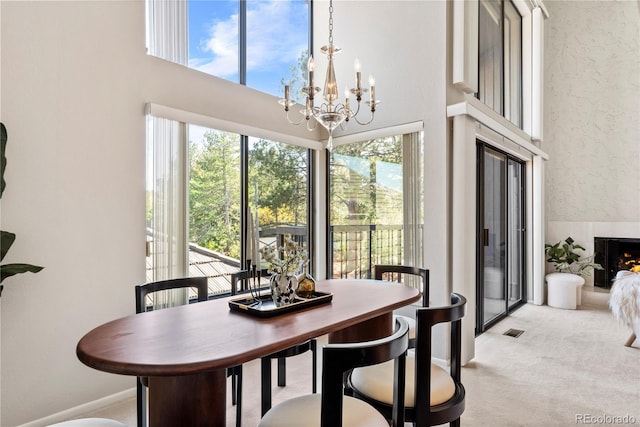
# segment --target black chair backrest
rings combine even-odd
[[[442,424],[433,420],[430,403],[431,377],[432,343],[432,327],[437,324],[447,322],[451,323],[450,354],[450,373],[456,386],[456,400],[462,400],[462,404],[452,410],[459,412],[457,416],[449,414],[445,415],[449,420],[458,418],[464,409],[464,388],[461,383],[460,373],[461,369],[461,323],[466,311],[466,297],[452,292],[450,305],[438,307],[426,307],[416,309],[417,342],[415,352],[416,369],[415,374],[416,383],[415,388],[415,426],[422,426]]]
[[[379,264],[374,266],[374,276],[376,280],[383,280],[384,275],[387,274],[391,275],[392,281],[395,276],[395,281],[400,282],[402,281],[402,275],[410,275],[419,276],[422,280],[422,307],[428,307],[429,303],[429,270],[419,267],[400,265]]]
[[[236,294],[249,292],[251,288],[257,286],[262,288],[267,286],[262,280],[269,278],[270,274],[267,269],[260,269],[259,271],[243,270],[239,270],[230,274],[231,290],[231,295],[236,295]],[[253,276],[257,274],[257,278]]]
[[[238,282],[242,282],[247,280],[251,278],[251,270],[239,270],[239,271],[232,273],[230,277],[231,285],[231,295],[236,295],[238,292]],[[245,286],[241,286],[241,291],[244,290]]]
[[[373,365],[395,359],[394,370],[394,397],[393,426],[404,426],[404,411],[399,409],[404,407],[404,399],[406,360],[406,354],[408,347],[408,322],[399,317],[396,321],[396,331],[391,335],[382,339],[359,343],[337,344],[328,344],[323,349],[322,391],[321,402],[321,427],[335,427],[342,426],[344,374],[350,370],[359,367]]]
[[[137,285],[135,288],[136,302],[136,313],[141,313],[147,311],[145,298],[149,294],[161,291],[185,288],[197,288],[197,301],[199,302],[206,301],[208,296],[208,279],[205,277],[187,277],[185,278],[180,278],[151,282],[141,285]]]

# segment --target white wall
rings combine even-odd
[[[143,1],[43,2],[1,2],[1,119],[9,131],[7,185],[3,199],[2,228],[16,232],[19,238],[5,261],[22,261],[45,266],[43,272],[8,278],[2,300],[1,352],[2,426],[22,424],[134,386],[134,379],[100,372],[82,365],[75,356],[76,343],[91,327],[134,312],[133,286],[144,281],[145,201],[145,130],[144,103],[152,102],[308,138],[307,130],[286,124],[276,98],[145,55],[144,41],[144,5]],[[378,95],[384,102],[377,113],[375,128],[421,120],[425,122],[426,217],[426,264],[431,270],[432,285],[443,294],[447,283],[447,158],[445,104],[445,2],[341,2],[335,4],[335,41],[344,49],[336,65],[340,82],[343,66],[350,80],[353,57],[359,56],[367,76],[370,69],[376,74]],[[316,5],[318,23],[326,23],[326,4],[319,1]],[[317,51],[326,41],[326,35],[316,42]]]
[[[8,128],[6,188],[3,199],[2,228],[17,232],[17,241],[5,261],[16,262],[24,261],[46,267],[41,273],[20,275],[6,280],[2,301],[2,426],[13,426],[134,385],[132,378],[106,374],[84,367],[75,356],[75,345],[82,335],[98,324],[134,312],[132,285],[144,280],[144,182],[144,158],[143,73],[131,71],[144,68],[144,31],[135,27],[142,10],[138,4],[122,2],[110,7],[103,3],[2,2],[2,121]]]
[[[550,159],[546,166],[546,192],[547,242],[554,243],[570,235],[591,253],[593,249],[593,237],[640,237],[640,9],[637,2],[623,1],[594,2],[590,1],[554,2],[548,2],[550,17],[546,23],[545,60],[545,138],[542,148],[549,153]]]

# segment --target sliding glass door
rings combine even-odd
[[[481,333],[494,323],[508,315],[509,311],[524,300],[524,228],[523,224],[524,206],[524,182],[523,163],[481,143],[478,146],[478,244],[477,323],[476,327],[477,333]]]
[[[508,310],[523,301],[524,277],[524,246],[525,242],[524,207],[525,194],[524,193],[524,165],[520,162],[509,158],[507,161],[507,189],[508,193],[507,198],[507,299],[507,304]]]

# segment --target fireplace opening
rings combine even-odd
[[[595,262],[602,264],[603,270],[594,270],[594,286],[609,289],[618,271],[623,270],[629,270],[635,266],[640,266],[640,238],[614,238],[594,237]]]

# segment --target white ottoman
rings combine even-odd
[[[552,307],[566,309],[576,309],[576,306],[581,304],[581,289],[585,282],[584,278],[575,274],[565,273],[549,273],[546,277],[548,293],[547,296],[547,304]]]

